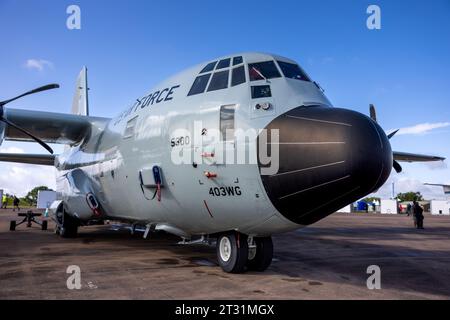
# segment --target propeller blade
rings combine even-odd
[[[57,84],[47,84],[49,85],[42,86],[38,88],[31,90],[13,98],[3,101],[0,102],[0,106],[3,106],[13,101],[25,96],[36,93],[40,92],[57,88],[59,88],[59,85]]]
[[[35,140],[37,142],[48,151],[52,154],[54,153],[53,149],[47,144],[40,139],[30,133],[22,128],[11,122],[3,117],[1,119],[0,117],[0,121],[2,121],[27,135],[31,138]]]
[[[388,138],[389,139],[390,139],[400,130],[398,129],[392,132],[387,136]]]
[[[397,173],[401,173],[402,172],[402,168],[400,164],[395,160],[393,160],[393,167]]]
[[[372,104],[370,104],[370,118],[375,122],[377,122],[376,110],[374,105]]]

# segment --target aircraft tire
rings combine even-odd
[[[77,235],[78,227],[78,223],[75,218],[72,217],[65,212],[63,214],[63,218],[62,225],[59,226],[59,235],[63,238],[75,238]]]
[[[266,270],[270,265],[272,261],[273,255],[273,243],[271,237],[262,237],[258,238],[254,238],[255,243],[256,247],[256,252],[252,259],[249,259],[247,263],[248,270],[262,272]]]
[[[10,221],[10,231],[15,231],[16,227],[16,221]]]
[[[244,273],[248,257],[248,247],[247,236],[243,234],[233,232],[219,236],[217,240],[216,249],[217,257],[219,264],[224,271],[230,273]]]
[[[43,230],[47,230],[48,224],[49,223],[45,220],[43,221],[42,222],[41,229]]]

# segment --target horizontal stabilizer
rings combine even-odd
[[[0,153],[0,161],[5,162],[11,162],[31,164],[41,165],[45,165],[54,166],[55,160],[55,155],[47,154],[30,154],[10,153]]]
[[[434,186],[438,186],[443,187],[444,193],[446,194],[450,194],[450,185],[440,184],[424,183],[424,185]]]
[[[404,152],[400,152],[394,151],[393,154],[394,160],[408,162],[422,162],[437,161],[441,161],[445,160],[445,158],[437,156],[433,156],[427,155],[408,153]]]

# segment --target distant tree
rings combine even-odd
[[[424,200],[423,197],[420,192],[407,192],[405,193],[401,193],[397,194],[397,199],[402,202],[405,201],[414,201],[414,200],[418,201],[422,201]]]
[[[380,202],[380,198],[378,197],[367,197],[363,199],[364,202],[369,203],[374,203],[372,202],[376,201]]]
[[[46,186],[39,186],[34,188],[30,191],[28,193],[25,197],[26,201],[28,202],[30,206],[32,205],[36,205],[37,203],[37,201],[38,191],[42,191],[47,190],[52,191],[54,190],[50,189]]]

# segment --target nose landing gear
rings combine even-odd
[[[242,273],[247,270],[254,271],[263,271],[267,269],[272,261],[273,253],[273,246],[271,237],[261,237],[249,239],[246,235],[238,232],[230,232],[219,236],[216,245],[216,251],[219,264],[225,272],[232,273]]]

